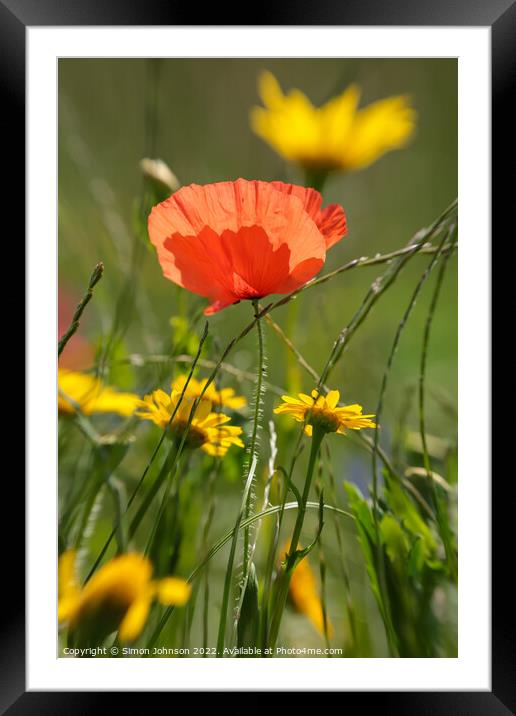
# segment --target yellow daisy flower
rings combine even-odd
[[[62,369],[58,369],[58,414],[72,414],[79,410],[86,415],[94,413],[116,413],[125,417],[131,416],[139,403],[139,398],[136,394],[120,392],[110,387],[104,385],[100,378],[84,373]]]
[[[416,120],[416,113],[405,96],[392,96],[373,103],[359,110],[360,89],[353,83],[339,96],[333,98],[321,107],[314,107],[308,98],[296,88],[284,95],[276,78],[269,72],[263,72],[259,80],[259,93],[266,108],[256,107],[251,111],[251,126],[254,132],[267,142],[284,158],[297,163],[310,172],[326,172],[334,169],[347,171],[361,169],[371,164],[388,151],[403,147],[413,134]]]
[[[185,444],[192,448],[201,448],[208,454],[214,456],[224,456],[231,445],[245,447],[241,439],[242,427],[226,425],[231,418],[221,413],[212,412],[212,403],[208,400],[202,400],[199,404],[193,417]],[[170,395],[159,389],[146,396],[140,403],[141,410],[135,413],[139,418],[150,420],[163,429],[170,423],[170,418],[177,405],[181,393],[173,390]],[[185,430],[195,397],[185,395],[170,426],[171,435],[180,439]]]
[[[289,586],[289,594],[293,605],[298,612],[306,616],[321,635],[325,637],[323,608],[319,594],[316,577],[311,567],[307,557],[305,557],[298,564],[292,574]],[[333,626],[327,618],[327,628],[328,636],[331,638],[333,634]],[[284,546],[284,555],[288,554],[289,542]]]
[[[337,407],[340,399],[340,392],[336,390],[329,391],[326,396],[319,395],[317,391],[313,390],[310,396],[299,392],[299,400],[286,395],[282,396],[283,403],[273,410],[275,414],[291,414],[297,422],[306,422],[305,433],[311,437],[314,424],[325,432],[336,432],[344,435],[347,429],[358,430],[365,428],[375,428],[376,424],[369,419],[374,417],[374,414],[362,415],[362,406],[355,404],[342,407]]]
[[[228,408],[234,410],[238,410],[242,408],[248,403],[244,396],[235,395],[235,390],[232,388],[224,388],[220,390],[216,389],[214,383],[211,383],[206,390],[203,397],[211,402],[215,405]],[[209,379],[204,379],[199,381],[192,377],[189,382],[185,395],[195,398],[199,397],[206,384]],[[182,392],[187,380],[187,375],[182,375],[172,381],[171,386],[172,390],[178,392]]]
[[[72,632],[81,626],[86,632],[91,631],[97,636],[104,638],[117,629],[121,641],[131,641],[137,638],[143,629],[153,600],[157,599],[164,605],[184,606],[190,597],[191,587],[185,580],[174,577],[152,580],[152,565],[146,557],[136,553],[127,553],[114,558],[99,569],[81,589],[78,583],[75,570],[76,554],[71,550],[64,553],[59,559],[59,586],[58,617],[59,623],[67,622]]]

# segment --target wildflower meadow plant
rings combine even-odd
[[[116,413],[125,417],[132,415],[139,403],[139,397],[134,394],[121,392],[103,384],[100,379],[89,374],[62,369],[58,370],[58,409],[60,414],[74,413],[78,410],[85,415],[90,415],[94,413]]]
[[[178,177],[195,176],[186,166],[171,170],[162,158],[141,160],[142,191],[126,224],[133,228],[132,253],[127,259],[124,224],[106,190],[103,199],[116,249],[94,268],[82,298],[58,342],[59,496],[59,645],[86,649],[123,643],[181,649],[181,655],[221,658],[233,656],[277,657],[283,646],[314,646],[348,657],[448,657],[456,655],[457,541],[456,450],[453,401],[428,369],[432,332],[442,319],[437,305],[457,248],[457,202],[452,203],[412,236],[398,237],[400,223],[385,221],[386,236],[368,236],[371,213],[385,211],[386,201],[367,202],[352,191],[341,199],[337,184],[328,197],[323,189],[328,173],[364,171],[385,153],[415,144],[416,111],[404,93],[360,107],[360,90],[355,82],[317,108],[300,89],[284,94],[273,74],[264,71],[258,80],[263,107],[251,109],[251,128],[286,161],[282,172],[270,172],[271,181],[244,178],[181,185]],[[410,376],[410,385],[390,391],[397,354],[418,301],[422,340],[414,339],[399,369]],[[157,103],[146,110],[147,134],[156,139]],[[304,171],[307,186],[286,182],[292,162]],[[160,95],[160,73],[150,74],[149,104]],[[66,357],[73,337],[74,362],[81,370],[70,369]],[[445,420],[430,418],[429,404],[446,415]],[[394,285],[399,293],[387,311],[384,307]],[[155,141],[145,146],[146,157],[157,157]],[[117,280],[118,260],[126,267],[122,282]],[[360,240],[376,247],[368,256]],[[400,199],[397,216],[408,210]],[[428,305],[421,299],[430,284]]]
[[[152,566],[148,559],[135,553],[120,555],[104,565],[82,589],[78,584],[75,569],[76,555],[72,550],[61,555],[59,567],[59,594],[58,617],[60,622],[67,622],[75,644],[80,645],[91,642],[93,636],[93,646],[116,629],[119,637],[123,641],[133,641],[139,636],[145,625],[153,599],[157,599],[163,604],[184,606],[190,597],[190,587],[184,580],[170,577],[155,581],[151,580]]]
[[[152,210],[149,219],[149,235],[157,253],[165,277],[191,291],[207,298],[212,302],[204,314],[209,315],[242,300],[254,300],[273,294],[285,294],[299,288],[320,271],[324,263],[327,251],[347,233],[344,210],[336,204],[322,209],[322,196],[314,190],[279,182],[248,181],[241,179],[234,182],[224,182],[203,186],[192,185],[181,189]]]
[[[181,440],[186,434],[186,446],[193,448],[201,447],[207,454],[217,456],[224,456],[230,446],[245,447],[241,439],[242,428],[235,426],[229,426],[230,417],[223,414],[212,411],[212,403],[208,400],[201,400],[196,408],[192,418],[189,423],[190,414],[193,407],[193,402],[191,398],[184,398],[180,404],[179,399],[181,394],[173,390],[169,396],[163,390],[157,390],[145,397],[135,415],[143,419],[150,420],[163,429],[168,429],[170,433],[176,440]]]
[[[304,93],[295,89],[284,95],[276,78],[268,71],[260,76],[259,89],[264,108],[255,107],[251,113],[251,125],[254,131],[267,142],[283,157],[298,164],[310,173],[318,175],[335,170],[348,172],[363,169],[371,164],[387,152],[404,147],[413,135],[416,121],[416,113],[406,96],[395,96],[377,101],[359,110],[360,88],[355,84],[349,85],[341,95],[332,98],[321,107],[314,107]]]

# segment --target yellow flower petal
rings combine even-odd
[[[203,392],[203,399],[210,401],[212,404],[236,410],[240,409],[247,404],[246,398],[242,396],[236,396],[234,388],[224,388],[220,391],[216,389],[214,383],[210,383],[205,390],[208,378],[199,381],[192,377],[188,383],[184,394],[191,398],[199,398]],[[182,375],[174,379],[171,384],[172,390],[180,394],[185,387],[188,376]]]
[[[224,455],[230,445],[244,446],[241,440],[237,437],[243,432],[239,426],[226,425],[230,420],[229,416],[222,413],[212,412],[212,404],[210,400],[201,399],[191,420],[186,439],[186,447],[193,449],[202,448],[207,454],[220,456]],[[149,409],[136,411],[136,415],[142,419],[148,419],[163,428],[170,424],[171,434],[176,437],[183,437],[190,419],[190,414],[196,398],[185,393],[177,411],[176,409],[181,394],[173,388],[169,398],[162,390],[155,391],[151,396],[147,396],[144,403]],[[193,388],[201,390],[201,384],[196,382]],[[182,382],[174,382],[174,387]],[[227,441],[225,445],[221,444],[223,440]],[[168,405],[164,405],[165,401],[164,396]]]
[[[214,457],[221,457],[225,456],[228,450],[228,446],[223,446],[210,443],[206,443],[202,445],[202,450],[207,454]]]
[[[165,605],[173,605],[182,606],[187,603],[191,593],[191,586],[183,579],[173,577],[170,577],[159,580],[156,584],[156,591],[158,600]]]
[[[58,602],[58,622],[61,623],[73,620],[79,609],[81,602],[80,595],[76,594],[60,598]]]
[[[374,417],[374,414],[363,415],[361,406],[357,404],[342,407],[338,407],[338,402],[340,398],[340,391],[331,389],[325,397],[316,390],[312,390],[311,397],[300,392],[299,397],[302,402],[295,402],[288,396],[283,396],[283,403],[274,409],[274,414],[290,414],[295,421],[302,422],[306,421],[305,433],[311,437],[314,424],[325,433],[336,432],[344,434],[346,429],[358,430],[364,428],[373,428],[377,426],[369,419]]]
[[[307,557],[304,557],[298,564],[293,572],[289,586],[289,594],[293,604],[297,611],[305,615],[321,635],[325,637],[324,622],[324,615],[316,578]],[[328,636],[331,638],[333,634],[333,626],[327,618],[327,625]],[[289,544],[284,545],[284,554],[286,554],[289,548]]]
[[[58,566],[58,591],[59,595],[67,595],[72,591],[76,591],[78,587],[75,570],[76,554],[75,550],[69,550],[60,555]]]
[[[151,605],[152,593],[150,590],[140,598],[134,601],[130,606],[120,624],[118,635],[121,641],[132,641],[140,635],[145,625]]]
[[[121,554],[103,565],[91,578],[81,590],[76,584],[73,565],[72,553],[65,553],[60,561],[58,622],[68,621],[72,629],[78,627],[83,619],[87,625],[97,624],[108,633],[118,628],[121,641],[132,641],[139,636],[146,622],[152,601],[156,597],[164,604],[183,604],[189,599],[190,587],[183,579],[169,577],[156,581],[151,581],[152,565],[146,556],[136,553]]]
[[[230,421],[230,417],[225,415],[221,413],[210,413],[202,422],[202,428],[210,428],[218,426],[221,426]]]
[[[266,71],[261,73],[259,80],[259,94],[264,104],[271,109],[283,106],[284,97],[280,85],[272,73]]]
[[[141,402],[137,395],[117,391],[110,387],[104,385],[98,377],[83,373],[60,369],[58,369],[58,409],[60,413],[73,413],[79,410],[86,415],[97,413],[115,413],[125,417],[132,415]]]
[[[297,399],[287,395],[283,395],[282,398],[283,401],[290,404],[303,406],[305,402],[305,401]],[[310,400],[307,395],[304,397],[308,398]]]
[[[76,561],[76,552],[73,550],[69,550],[60,555],[58,566],[58,619],[59,623],[73,619],[80,605],[80,589],[77,581],[75,565]]]
[[[385,153],[403,147],[413,134],[416,120],[416,113],[405,96],[388,97],[359,110],[360,88],[356,85],[350,85],[340,95],[333,98],[319,108],[313,106],[309,99],[296,88],[285,95],[275,77],[269,72],[263,72],[259,79],[258,88],[264,107],[253,107],[250,116],[251,126],[254,132],[268,143],[285,159],[299,163],[306,169],[322,171],[360,169],[370,164]]]
[[[230,388],[226,388],[219,391],[220,399],[220,404],[233,410],[239,410],[247,405],[247,399],[243,396],[239,396],[235,395],[234,389]]]
[[[327,407],[333,410],[337,405],[340,399],[340,392],[337,390],[332,390],[327,393],[326,399],[326,403]]]
[[[314,402],[318,395],[317,391],[313,390],[311,396],[301,393],[299,393],[299,397],[303,403],[310,406],[310,407],[314,405]]]

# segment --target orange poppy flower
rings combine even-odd
[[[205,310],[206,316],[244,299],[258,299],[270,294],[285,294],[300,287],[319,272],[325,261],[326,250],[346,235],[346,216],[341,206],[334,204],[322,209],[322,196],[313,189],[277,182],[250,181],[239,179],[233,182],[221,182],[202,186],[193,184],[182,188],[152,210],[148,223],[150,239],[157,250],[159,261],[165,277],[194,293],[208,298],[212,303]]]

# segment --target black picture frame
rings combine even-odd
[[[509,167],[514,175],[514,114],[509,109],[510,98],[516,84],[516,3],[510,0],[434,0],[431,4],[425,0],[336,0],[324,3],[295,3],[291,0],[280,3],[261,4],[238,20],[219,5],[202,9],[203,25],[341,25],[490,26],[492,31],[492,163],[494,192],[492,199],[492,232],[503,242],[502,229],[515,226],[508,214],[514,202],[514,177],[506,182],[504,168]],[[4,153],[2,179],[5,183],[4,204],[16,219],[16,235],[10,231],[10,248],[22,246],[20,220],[25,214],[23,190],[25,169],[25,42],[27,26],[123,25],[189,25],[200,10],[184,4],[154,0],[108,0],[0,0],[0,83]],[[345,693],[343,706],[349,708],[350,698],[374,699],[383,713],[410,714],[498,715],[516,713],[515,671],[514,600],[508,587],[507,558],[514,540],[509,538],[507,529],[514,504],[514,480],[510,470],[497,472],[498,483],[493,481],[492,552],[493,589],[492,598],[492,692],[389,692]],[[16,529],[16,549],[4,551],[3,577],[5,604],[1,611],[0,654],[0,711],[14,716],[25,714],[87,714],[110,707],[115,697],[118,709],[123,693],[25,692],[25,637],[24,550],[20,548],[24,515],[24,486],[20,471],[10,471],[7,489],[11,519],[3,544],[9,544],[9,535]],[[134,710],[147,695],[132,692],[130,696]],[[504,437],[503,432],[498,432],[497,443],[500,448]],[[14,360],[19,366],[21,352],[18,346]],[[7,345],[22,345],[12,338]]]

